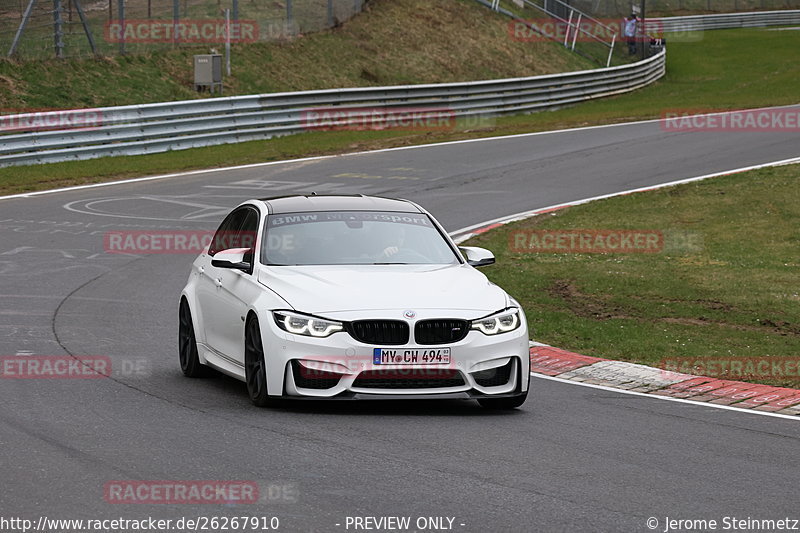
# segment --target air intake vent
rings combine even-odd
[[[451,369],[430,369],[410,368],[404,369],[374,370],[361,372],[353,384],[353,388],[390,389],[417,389],[458,387],[464,385],[464,380],[459,371]]]
[[[361,320],[349,323],[347,329],[351,336],[362,343],[381,345],[403,345],[409,343],[410,331],[408,323],[403,321],[395,320]]]
[[[513,364],[513,359],[506,364],[500,367],[475,372],[471,374],[477,384],[483,387],[490,387],[506,385],[509,381]]]
[[[332,388],[338,384],[343,374],[325,371],[324,369],[309,368],[304,366],[296,360],[292,360],[292,369],[295,385],[300,388],[323,390]]]
[[[469,324],[467,320],[447,319],[435,319],[431,320],[423,320],[416,323],[414,335],[416,343],[422,345],[435,345],[453,343],[462,340],[467,334],[469,330]]]

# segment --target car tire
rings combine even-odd
[[[275,400],[268,395],[267,388],[266,367],[260,329],[258,319],[253,316],[247,321],[245,331],[245,375],[248,394],[252,403],[259,407],[263,407],[274,405]]]
[[[190,308],[186,299],[182,299],[180,305],[178,342],[180,366],[183,373],[186,377],[196,378],[206,376],[209,369],[200,363],[198,352],[192,317]]]

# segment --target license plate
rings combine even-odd
[[[420,349],[387,349],[375,348],[373,352],[373,363],[376,365],[386,364],[403,365],[446,364],[450,364],[450,348]]]

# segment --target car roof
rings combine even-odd
[[[421,213],[420,208],[413,203],[406,200],[394,199],[361,195],[315,195],[299,195],[265,198],[259,200],[267,204],[270,214],[323,211],[384,211]]]

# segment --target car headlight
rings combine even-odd
[[[344,329],[341,322],[334,321],[287,311],[272,311],[276,324],[283,330],[293,334],[322,338]]]
[[[492,335],[509,332],[519,327],[520,323],[519,312],[518,308],[510,308],[486,317],[472,321],[471,329],[478,330],[487,335]]]

